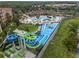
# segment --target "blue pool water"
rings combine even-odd
[[[41,26],[41,32],[38,36],[34,41],[30,40],[32,41],[26,41],[26,45],[27,44],[33,47],[34,46],[37,44],[39,44],[43,46],[48,40],[51,35],[51,33],[52,35],[55,30],[59,25],[58,23],[53,23],[52,25],[51,23],[51,28],[49,27],[45,24]]]

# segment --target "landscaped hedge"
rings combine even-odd
[[[77,41],[78,43],[77,34],[77,28],[79,25],[79,18],[75,18],[73,19],[65,20],[61,25],[56,34],[54,38],[49,44],[43,56],[41,57],[50,57],[48,58],[53,57],[57,58],[55,57],[59,58],[58,57],[62,58],[63,56],[63,58],[70,57],[75,57],[76,53],[75,52],[77,48]]]

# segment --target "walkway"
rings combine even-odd
[[[25,53],[26,53],[25,56],[25,58],[35,58],[36,55],[31,52],[27,50]]]

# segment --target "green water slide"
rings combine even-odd
[[[37,48],[42,45],[43,45],[45,40],[46,40],[48,36],[46,35],[40,40],[38,45],[32,46],[28,44],[26,44],[27,47],[32,48]]]
[[[27,47],[32,48],[37,48],[42,44],[39,44],[35,46],[33,46],[26,44]]]
[[[33,33],[26,33],[26,34],[22,36],[24,38],[28,40],[35,40],[37,37],[37,35]]]

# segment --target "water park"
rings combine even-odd
[[[18,21],[22,24],[20,25],[11,33],[7,34],[7,35],[4,41],[1,43],[0,48],[5,44],[6,44],[5,48],[4,49],[4,53],[5,57],[11,57],[9,58],[13,57],[16,58],[14,57],[19,58],[21,58],[26,57],[29,53],[26,52],[29,51],[30,51],[31,54],[29,55],[33,54],[34,56],[35,57],[36,57],[38,53],[43,47],[47,42],[56,29],[57,28],[58,28],[62,20],[62,17],[58,16],[54,16],[48,17],[45,15],[39,16],[39,18],[35,17],[36,16],[32,17],[31,17],[24,15],[24,17],[23,17]]]

